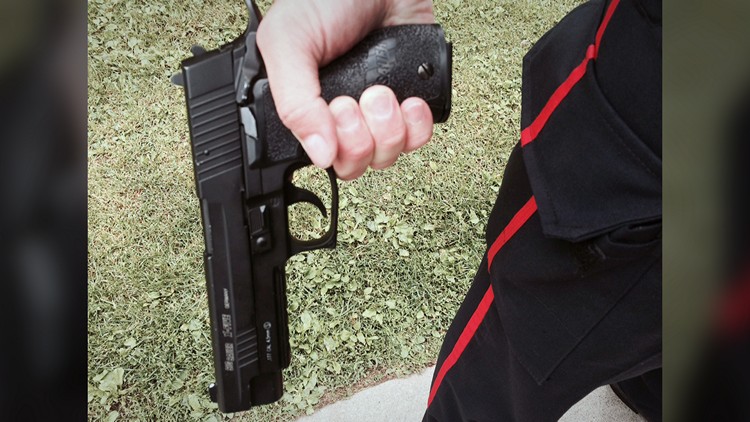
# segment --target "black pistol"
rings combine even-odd
[[[290,362],[285,273],[285,262],[294,254],[315,249],[336,247],[338,196],[335,172],[328,168],[332,195],[330,227],[320,239],[301,241],[290,235],[287,210],[292,204],[306,202],[315,205],[327,218],[325,205],[314,193],[291,184],[292,172],[312,163],[295,137],[281,122],[274,105],[261,56],[256,46],[256,33],[261,16],[253,0],[246,0],[249,12],[249,24],[243,36],[210,52],[196,45],[191,49],[193,56],[182,61],[182,71],[171,80],[184,88],[197,194],[200,201],[205,243],[204,259],[216,380],[209,388],[209,393],[222,412],[235,412],[278,401],[283,395],[282,371]],[[400,101],[413,96],[423,98],[430,106],[435,122],[444,122],[449,115],[451,100],[451,46],[439,25],[407,25],[383,28],[370,34],[349,52],[320,70],[322,96],[327,102],[343,94],[358,99],[366,88],[375,84],[388,85]]]

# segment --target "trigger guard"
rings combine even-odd
[[[337,178],[333,168],[329,168],[327,171],[331,185],[331,195],[332,202],[330,219],[331,223],[328,231],[319,239],[309,240],[303,241],[295,238],[289,234],[290,248],[290,256],[302,252],[323,248],[333,248],[336,246],[338,215],[338,193]],[[287,197],[289,205],[300,202],[305,202],[313,204],[320,210],[324,217],[328,217],[325,208],[321,200],[313,193],[307,190],[295,186],[289,183],[289,196]]]
[[[321,199],[312,192],[306,189],[295,186],[290,184],[288,192],[288,205],[290,206],[299,203],[308,203],[314,205],[320,211],[324,218],[328,217],[326,209]]]

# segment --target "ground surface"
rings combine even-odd
[[[380,422],[384,421],[395,422],[405,422],[420,421],[424,413],[434,368],[430,367],[420,373],[406,378],[387,381],[359,392],[347,399],[330,405],[316,411],[313,415],[300,418],[297,422]],[[641,418],[621,402],[607,385],[594,391],[566,412],[559,422],[644,422]]]
[[[467,288],[484,249],[483,231],[510,149],[519,137],[521,57],[538,38],[578,2],[574,1],[543,1],[449,0],[435,2],[436,15],[454,46],[453,113],[448,123],[437,127],[433,142],[384,172],[370,172],[356,182],[342,183],[338,248],[294,257],[287,267],[291,339],[294,354],[285,381],[286,395],[280,402],[232,418],[236,420],[291,420],[383,380],[418,372],[433,364],[444,333]],[[89,7],[89,414],[91,420],[225,420],[203,393],[213,374],[202,263],[203,244],[194,187],[182,91],[168,82],[194,42],[211,49],[238,36],[246,26],[243,2],[225,0],[156,2],[141,0],[90,0]],[[305,209],[291,216],[298,234],[308,235],[324,224]],[[307,172],[300,176],[300,183],[321,186]]]

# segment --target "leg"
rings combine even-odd
[[[503,238],[502,250],[493,249],[496,257],[491,276],[486,256],[462,305],[448,332],[439,357],[424,421],[555,421],[571,406],[597,387],[640,376],[661,367],[661,327],[659,310],[661,303],[660,260],[647,259],[637,279],[630,279],[629,269],[638,265],[615,265],[607,268],[586,260],[588,276],[572,263],[574,271],[569,279],[556,259],[570,260],[578,246],[544,238],[538,217],[525,211],[530,193],[518,148],[509,161],[503,185],[488,228],[488,240]],[[530,280],[519,280],[513,277],[496,277],[495,273],[512,275],[518,270]],[[550,298],[560,301],[555,313],[550,313]],[[543,252],[541,259],[527,255],[529,249]],[[601,302],[609,304],[595,313],[590,312]],[[524,251],[519,256],[508,251]],[[529,262],[533,262],[532,268],[523,268]],[[533,377],[528,368],[535,368]]]

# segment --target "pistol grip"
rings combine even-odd
[[[385,85],[393,90],[399,102],[411,97],[420,97],[428,103],[436,123],[443,122],[447,119],[451,109],[452,45],[446,42],[443,31],[438,24],[430,25],[407,25],[387,27],[374,31],[347,53],[320,70],[321,95],[328,102],[341,95],[350,96],[358,100],[365,89],[376,84]],[[292,133],[283,124],[279,118],[267,79],[261,79],[252,87],[259,137],[264,143],[263,150],[268,161],[298,160],[309,164],[309,159]]]

